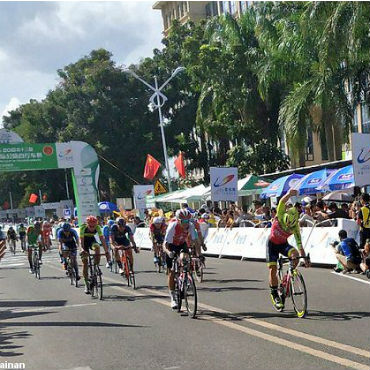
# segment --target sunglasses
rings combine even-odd
[[[188,224],[189,222],[189,220],[181,220],[181,224]]]

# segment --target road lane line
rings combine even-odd
[[[51,306],[38,308],[32,309],[17,310],[17,309],[12,310],[12,312],[17,313],[31,312],[35,312],[49,310],[64,308],[71,308],[88,306],[97,305],[97,303],[86,303],[84,304],[76,304],[61,306]]]
[[[331,273],[337,276],[346,278],[350,279],[366,284],[370,285],[370,282],[368,281],[366,281],[362,279],[346,275],[345,275],[332,271]]]

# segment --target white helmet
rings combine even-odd
[[[186,209],[180,209],[176,211],[176,215],[175,215],[178,220],[189,220],[191,219],[191,215],[189,211]]]
[[[153,219],[153,223],[156,224],[162,224],[163,222],[163,218],[161,217],[156,217]]]

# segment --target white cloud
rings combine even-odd
[[[12,97],[8,103],[3,110],[0,117],[1,117],[1,120],[0,127],[3,127],[2,117],[8,115],[9,111],[11,111],[17,108],[21,103],[17,97]]]

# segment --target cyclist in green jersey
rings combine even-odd
[[[272,224],[270,235],[267,242],[266,251],[266,260],[269,270],[269,280],[272,300],[275,306],[279,309],[283,308],[283,304],[278,293],[277,261],[279,257],[279,253],[287,257],[295,258],[299,256],[305,256],[305,252],[302,245],[301,235],[298,221],[299,217],[298,211],[294,206],[287,210],[286,209],[286,203],[290,197],[296,195],[297,191],[293,189],[290,189],[287,194],[282,197],[277,207],[277,214]],[[288,243],[288,239],[292,234],[294,235],[298,249],[298,250]],[[298,265],[298,260],[294,261],[294,266]],[[307,262],[306,265],[308,267]]]
[[[42,259],[42,244],[40,240],[41,238],[41,226],[40,222],[36,221],[35,221],[33,225],[30,225],[27,229],[27,236],[28,250],[27,248],[28,255],[28,259],[30,268],[29,272],[33,274],[32,255],[32,247],[39,247],[39,263],[42,264],[41,257]]]
[[[98,224],[98,219],[94,216],[88,216],[86,220],[86,224],[81,225],[80,230],[81,253],[81,257],[83,265],[83,274],[85,285],[85,293],[90,294],[89,286],[88,281],[88,255],[90,249],[94,250],[95,254],[95,263],[98,264],[100,263],[100,247],[95,238],[97,234],[105,251],[106,258],[108,263],[111,263],[111,259],[108,248],[106,244],[104,236],[101,228]]]

